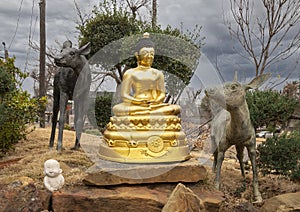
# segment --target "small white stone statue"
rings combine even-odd
[[[44,174],[46,175],[44,178],[44,184],[47,189],[52,192],[56,190],[58,190],[63,187],[64,183],[64,178],[61,173],[62,173],[62,169],[60,169],[60,165],[58,161],[53,159],[48,159],[44,164]]]

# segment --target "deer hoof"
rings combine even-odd
[[[72,150],[79,150],[80,146],[75,146],[70,149]]]
[[[218,190],[220,190],[220,183],[219,182],[215,182],[215,188]]]
[[[65,149],[62,147],[56,146],[58,147],[56,149],[58,153],[60,153]]]
[[[263,201],[262,197],[260,196],[262,195],[257,195],[259,196],[255,196],[255,200],[254,203],[262,203]]]

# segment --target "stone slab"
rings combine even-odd
[[[125,185],[105,187],[78,186],[74,187],[67,187],[53,193],[52,200],[52,205],[53,211],[58,211],[63,212],[68,211],[111,212],[138,212],[142,211],[153,212],[160,212],[166,203],[177,184],[173,184],[160,184],[138,185]],[[205,209],[204,211],[215,212],[219,211],[221,205],[225,199],[223,193],[219,191],[206,190],[197,184],[188,184],[188,186],[201,200]]]
[[[193,158],[186,161],[178,163],[170,163],[148,164],[125,164],[113,162],[106,161],[102,161],[102,163],[97,163],[93,166],[88,169],[86,173],[87,173],[83,180],[86,185],[101,186],[117,185],[126,184],[138,184],[179,182],[189,182],[189,183],[201,181],[205,179],[207,175],[207,171],[205,167],[199,163],[197,159]]]
[[[296,211],[300,211],[300,192],[296,192],[294,193],[288,193],[276,196],[269,199],[265,200],[264,204],[261,209],[262,212],[278,211],[283,212]]]

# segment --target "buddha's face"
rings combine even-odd
[[[154,58],[154,53],[155,55],[154,48],[150,47],[144,47],[142,48],[141,48],[138,54],[138,60],[140,65],[145,66],[151,66],[153,62]]]
[[[62,173],[62,170],[61,170],[58,162],[54,160],[49,159],[51,160],[46,161],[44,165],[44,173],[49,177],[55,177]]]

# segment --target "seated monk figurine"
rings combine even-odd
[[[178,116],[180,113],[180,106],[178,105],[163,103],[165,96],[165,89],[163,73],[157,69],[151,68],[154,58],[154,45],[146,32],[137,44],[135,54],[137,61],[137,67],[127,70],[123,78],[121,92],[122,102],[112,108],[114,116],[111,117],[103,136],[105,143],[100,145],[99,153],[99,157],[106,160],[128,163],[145,163],[174,162],[186,160],[190,157],[189,150],[185,134],[181,129],[181,121]]]
[[[50,160],[45,161],[44,166],[44,173],[45,175],[44,180],[44,184],[47,189],[52,192],[58,190],[62,188],[64,184],[64,178],[62,174],[62,170],[58,161],[53,159],[48,159]]]
[[[156,69],[151,68],[154,58],[155,51],[153,42],[149,38],[149,34],[145,33],[143,38],[140,41],[137,46],[135,54],[137,61],[137,67],[129,70],[125,73],[123,78],[121,91],[121,95],[123,102],[113,107],[113,111],[114,115],[118,116],[131,115],[144,115],[148,114],[177,115],[180,113],[180,106],[176,105],[172,105],[162,102],[165,98],[165,93],[164,76],[162,72]],[[135,91],[133,95],[131,95],[131,91]]]

